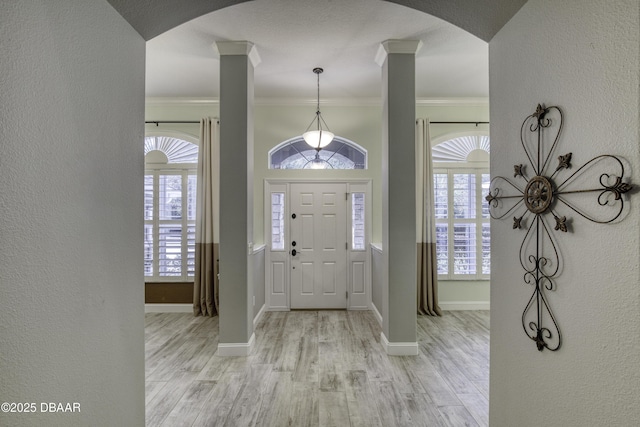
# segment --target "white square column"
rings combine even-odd
[[[389,355],[417,355],[417,288],[416,208],[415,133],[415,55],[421,46],[421,41],[403,40],[389,40],[382,43],[375,60],[382,68],[383,101],[382,203],[383,285],[383,328],[381,341]]]
[[[218,356],[245,356],[250,354],[254,339],[252,309],[252,293],[250,255],[253,237],[253,152],[254,136],[253,115],[254,93],[254,68],[260,60],[254,45],[246,41],[219,41],[214,44],[220,55],[220,197],[219,314],[219,333]]]

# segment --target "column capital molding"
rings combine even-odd
[[[217,41],[212,44],[214,49],[220,56],[227,55],[244,55],[248,56],[253,66],[256,67],[262,61],[254,44],[248,41]]]
[[[421,40],[397,40],[393,39],[391,40],[387,40],[381,43],[375,57],[375,61],[379,66],[383,65],[386,59],[389,54],[412,54],[414,55],[419,51],[423,44]]]

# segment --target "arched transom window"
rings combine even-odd
[[[273,148],[269,153],[269,169],[367,169],[367,150],[353,142],[340,137],[335,137],[331,143],[320,151],[318,153],[312,148],[301,137],[297,137],[284,142]]]
[[[146,136],[144,144],[145,163],[197,163],[198,147],[196,144],[177,138],[166,136]]]
[[[462,136],[444,141],[434,146],[432,152],[433,162],[465,162],[484,161],[488,162],[488,157],[490,150],[490,138],[486,135],[474,135],[472,136]]]

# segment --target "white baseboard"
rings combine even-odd
[[[439,305],[441,309],[446,311],[461,310],[490,310],[490,302],[488,301],[439,301]]]
[[[382,331],[381,333],[381,343],[387,354],[391,356],[414,356],[418,355],[418,342],[396,342],[390,343]]]
[[[250,355],[252,351],[255,341],[255,334],[252,334],[250,338],[248,343],[219,343],[218,346],[217,355],[222,357],[231,356],[238,356],[245,357]]]
[[[164,303],[153,303],[149,304],[145,304],[145,313],[193,313],[193,304]]]
[[[376,318],[376,319],[382,328],[383,320],[381,313],[380,313],[375,305],[376,304],[371,303],[371,310]]]
[[[254,318],[253,322],[254,330],[261,319],[265,311],[266,305],[267,304],[263,304],[261,308]]]

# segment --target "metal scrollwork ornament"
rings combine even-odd
[[[587,220],[601,224],[611,223],[620,217],[624,208],[624,195],[634,187],[625,181],[623,161],[613,155],[601,155],[593,158],[571,173],[573,156],[571,152],[560,155],[554,154],[563,129],[563,114],[558,106],[546,107],[539,104],[534,113],[526,117],[521,126],[520,141],[529,163],[514,165],[514,175],[513,180],[500,176],[493,177],[487,198],[492,219],[501,219],[513,214],[513,230],[526,230],[519,252],[520,263],[525,272],[523,277],[524,283],[534,288],[522,314],[522,325],[527,336],[535,342],[538,350],[558,350],[562,343],[562,337],[558,323],[547,298],[547,293],[556,289],[555,279],[561,270],[561,258],[553,232],[567,233],[571,228],[571,219],[562,214],[567,208]],[[597,194],[596,199],[585,197],[585,193]],[[577,188],[581,182],[586,182],[588,188]],[[558,164],[551,165],[555,155]],[[527,167],[531,168],[531,177],[527,172]],[[598,175],[597,170],[607,170]]]

